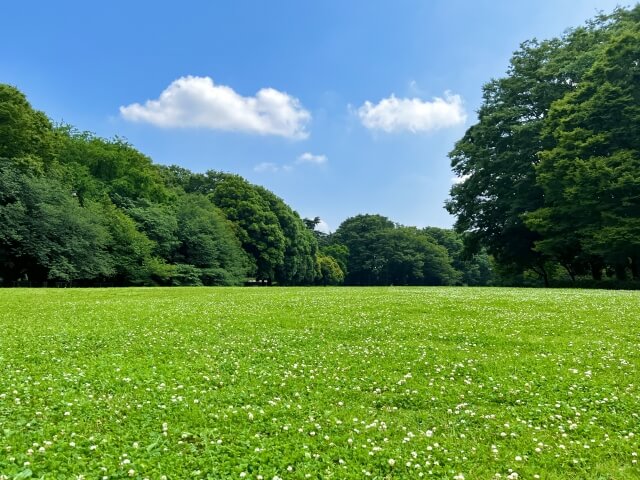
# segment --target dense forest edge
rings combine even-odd
[[[449,230],[402,227],[379,215],[362,215],[346,220],[332,236],[315,230],[319,219],[303,219],[275,194],[234,174],[213,171],[194,173],[181,167],[157,165],[121,138],[104,139],[66,125],[54,125],[45,114],[32,108],[23,93],[10,85],[0,85],[0,282],[5,286],[240,285],[244,284],[315,285],[355,284],[360,285],[409,284],[415,285],[486,284],[490,279],[489,259],[484,253],[463,260],[461,236]]]
[[[523,43],[513,56],[506,77],[492,80],[483,86],[483,103],[478,112],[478,123],[469,128],[450,154],[453,169],[461,181],[452,188],[447,210],[457,217],[456,230],[464,233],[465,247],[470,253],[484,248],[492,257],[503,281],[511,276],[516,284],[529,274],[545,285],[613,286],[635,288],[640,278],[640,3],[630,9],[616,9],[611,15],[600,15],[583,26],[566,32],[562,37],[544,41],[533,40]]]
[[[506,76],[485,83],[477,123],[469,128],[450,154],[452,168],[459,178],[445,207],[457,218],[455,229],[405,227],[381,215],[358,215],[344,221],[333,234],[316,231],[320,218],[303,218],[275,194],[234,174],[212,170],[198,174],[181,167],[158,165],[122,138],[105,139],[50,120],[45,114],[33,108],[19,88],[0,83],[0,286],[247,285],[526,285],[640,288],[640,5],[598,17],[556,39],[524,42],[513,56]]]

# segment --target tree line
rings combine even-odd
[[[402,226],[381,215],[358,215],[344,221],[332,235],[315,230],[320,218],[304,219],[275,194],[236,175],[214,171],[195,173],[181,167],[157,165],[122,138],[106,139],[53,122],[42,112],[33,109],[22,92],[12,86],[0,84],[0,285],[57,283],[83,285],[237,285],[252,280],[267,284],[296,285],[491,285],[576,282],[580,284],[640,285],[640,5],[598,17],[556,39],[527,41],[514,53],[506,76],[485,83],[477,123],[469,128],[450,154],[452,168],[461,180],[453,186],[446,208],[457,217],[455,230]]]
[[[457,217],[456,229],[464,238],[466,250],[470,252],[485,250],[491,255],[502,278],[517,284],[533,274],[545,284],[563,280],[599,283],[608,279],[632,283],[640,281],[640,4],[632,8],[615,10],[612,14],[600,16],[552,40],[524,42],[511,58],[508,75],[485,83],[477,123],[469,128],[450,154],[452,167],[462,181],[452,187],[447,209]]]
[[[22,92],[8,84],[0,86],[0,284],[62,285],[239,285],[249,280],[284,285],[324,285],[344,283],[362,285],[404,284],[478,284],[490,282],[490,261],[484,252],[465,258],[460,235],[450,230],[406,228],[378,215],[363,215],[346,220],[332,236],[315,231],[319,219],[303,219],[281,199],[261,186],[254,185],[237,175],[213,171],[198,174],[181,167],[157,165],[122,138],[107,139],[63,125],[55,125],[44,113],[33,109]]]

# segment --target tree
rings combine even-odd
[[[51,123],[44,113],[34,110],[29,103],[23,93],[14,87],[4,84],[0,84],[0,158],[13,159],[15,164],[23,164],[40,171],[43,166],[43,160],[52,157],[52,127]]]
[[[432,238],[413,227],[405,227],[395,224],[385,217],[378,215],[359,215],[344,221],[336,231],[334,240],[339,245],[344,245],[348,253],[347,263],[348,273],[345,279],[345,283],[359,285],[388,285],[392,284],[409,285],[444,285],[456,283],[459,275],[451,265],[451,261],[445,248],[437,244]]]
[[[234,224],[236,233],[245,251],[249,254],[253,261],[256,278],[271,281],[275,279],[277,268],[283,264],[286,246],[286,241],[277,216],[270,209],[268,201],[261,196],[247,181],[237,176],[220,174],[214,179],[211,197],[212,202],[221,209],[229,220]]]
[[[571,31],[561,38],[542,42],[533,41],[525,42],[513,56],[507,77],[491,81],[483,87],[483,104],[479,111],[479,122],[469,129],[450,154],[453,169],[463,181],[451,188],[451,198],[447,205],[448,211],[457,216],[456,229],[460,232],[465,232],[467,245],[476,251],[484,246],[503,269],[510,268],[514,271],[533,270],[548,284],[550,263],[560,259],[558,252],[562,251],[562,259],[577,257],[576,244],[571,238],[558,249],[537,248],[544,239],[541,229],[525,220],[530,213],[543,208],[545,200],[543,189],[537,181],[536,166],[540,160],[539,152],[551,148],[552,139],[543,133],[552,104],[577,89],[597,54],[598,46],[609,38],[616,29],[616,22],[627,15],[622,9],[609,16],[600,16],[585,26]]]
[[[115,273],[111,278],[116,283],[124,285],[153,285],[159,283],[166,283],[173,273],[173,269],[167,264],[165,260],[153,255],[154,243],[137,229],[136,222],[120,210],[107,199],[103,199],[100,208],[100,216],[110,235],[110,240],[107,249],[114,265]]]
[[[3,226],[0,236],[0,256],[3,260],[1,277],[7,280],[26,278],[38,282],[49,280],[67,281],[105,278],[113,273],[113,265],[107,253],[109,238],[108,232],[98,219],[93,208],[82,208],[71,192],[54,179],[39,178],[23,174],[8,161],[0,170],[0,222]]]
[[[640,30],[640,5],[626,15],[619,15],[615,33],[599,47],[592,67],[587,71],[578,87],[553,104],[546,119],[545,132],[550,146],[541,153],[541,162],[537,167],[538,181],[545,193],[545,205],[526,216],[527,224],[545,237],[536,244],[537,250],[552,255],[560,261],[573,279],[589,266],[594,278],[600,279],[605,262],[612,265],[618,278],[623,280],[629,267],[634,278],[640,278],[640,146]]]
[[[178,221],[176,207],[173,205],[166,205],[154,203],[144,200],[136,203],[120,198],[121,207],[136,223],[137,229],[146,235],[154,244],[152,251],[153,255],[166,259],[173,259],[180,245]]]
[[[252,261],[256,278],[286,284],[313,284],[316,273],[316,260],[317,242],[312,232],[308,230],[299,215],[295,212],[278,197],[266,189],[251,184],[239,176],[211,171],[204,174],[196,174],[191,177],[179,168],[164,170],[164,175],[171,176],[173,183],[185,186],[188,192],[197,192],[207,195],[234,225],[235,232]]]
[[[306,218],[303,219],[303,222],[308,229],[312,231],[315,231],[316,227],[320,224],[321,220],[320,217],[317,216],[312,219]]]
[[[205,174],[195,174],[183,168],[158,166],[122,138],[104,139],[66,125],[53,126],[44,114],[33,109],[21,92],[7,85],[0,85],[0,187],[0,220],[5,228],[0,235],[0,277],[8,281],[26,275],[39,281],[49,279],[89,282],[107,281],[121,285],[186,284],[239,284],[251,273],[258,278],[283,284],[313,284],[317,274],[317,240],[296,212],[272,192],[251,184],[239,176],[210,171]]]
[[[338,285],[343,283],[344,279],[344,274],[337,262],[333,257],[320,254],[317,257],[317,261],[319,273],[317,280],[317,282],[324,286],[331,285]]]
[[[490,258],[484,250],[481,250],[477,253],[472,253],[464,248],[464,237],[453,230],[434,227],[427,227],[422,231],[440,245],[446,249],[451,260],[452,267],[459,273],[459,277],[462,284],[471,286],[488,285],[493,282],[493,273]]]
[[[182,276],[181,285],[192,281],[185,280],[187,273],[191,279],[196,278],[195,284],[214,285],[239,285],[246,279],[249,262],[238,240],[235,236],[231,225],[224,217],[222,213],[203,196],[198,194],[187,194],[179,199],[177,211],[179,246],[173,260],[179,265],[179,272]]]
[[[374,247],[381,233],[386,230],[394,229],[394,223],[387,218],[380,215],[358,215],[347,219],[339,226],[334,235],[334,240],[347,247],[349,253],[345,283],[355,285],[371,285],[379,283],[380,274],[386,261]]]
[[[337,263],[346,278],[347,272],[348,274],[347,266],[349,259],[349,250],[347,246],[336,241],[334,236],[331,237],[327,244],[320,246],[320,252],[322,255],[332,257]]]
[[[70,180],[74,180],[73,187],[81,197],[100,195],[105,191],[112,199],[123,198],[134,200],[146,200],[157,203],[162,203],[172,199],[159,170],[154,166],[149,158],[138,151],[122,138],[117,137],[111,140],[100,138],[89,132],[80,132],[67,125],[61,125],[55,131],[58,144],[57,160]]]
[[[317,242],[313,233],[309,230],[296,212],[295,212],[279,198],[270,191],[258,186],[256,189],[260,196],[268,202],[270,210],[276,215],[285,239],[285,250],[282,264],[277,266],[275,280],[282,284],[296,285],[313,284],[316,274],[316,264]]]

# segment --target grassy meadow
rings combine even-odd
[[[143,479],[245,478],[250,479],[441,478],[456,479],[640,479],[640,292],[447,288],[130,288],[126,289],[0,289],[0,479]]]

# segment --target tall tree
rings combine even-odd
[[[600,278],[604,262],[612,265],[618,278],[624,280],[628,267],[635,279],[640,276],[640,158],[640,4],[634,10],[618,17],[615,34],[597,48],[597,57],[577,88],[553,104],[547,117],[545,131],[551,146],[541,153],[541,162],[537,167],[538,181],[545,193],[544,206],[527,216],[527,224],[545,237],[537,243],[537,249],[557,257],[573,277],[578,273],[581,266],[590,265],[594,278]]]
[[[232,226],[218,209],[208,201],[206,197],[196,194],[187,194],[179,199],[177,211],[179,246],[174,259],[180,265],[190,265],[196,269],[192,271],[198,279],[197,283],[208,285],[237,285],[242,283],[246,278],[249,262],[238,240],[234,234]]]
[[[268,201],[247,181],[238,176],[225,174],[219,174],[215,176],[211,174],[213,182],[211,197],[214,204],[219,207],[233,224],[244,249],[248,252],[253,261],[256,278],[271,281],[275,280],[277,268],[283,264],[286,246],[286,240],[277,216],[270,208]]]
[[[53,155],[52,144],[53,139],[51,123],[44,113],[33,109],[27,100],[24,94],[14,87],[4,84],[0,84],[0,158],[13,159],[16,164],[23,164],[39,170],[43,168],[43,160],[48,159]]]
[[[571,31],[561,38],[542,42],[533,41],[525,42],[513,56],[507,77],[488,82],[483,88],[483,104],[479,111],[479,122],[469,129],[450,154],[453,169],[463,181],[451,188],[451,198],[447,205],[448,211],[457,216],[456,229],[466,233],[467,245],[477,250],[483,245],[503,268],[510,267],[515,271],[527,269],[535,270],[548,284],[548,263],[558,258],[545,249],[536,248],[536,244],[544,239],[542,233],[525,222],[525,215],[544,207],[543,190],[537,182],[535,165],[539,162],[539,152],[549,148],[549,137],[543,134],[547,115],[552,104],[577,88],[596,56],[596,46],[611,36],[616,19],[626,14],[617,10],[613,15],[599,17],[585,26]],[[573,248],[569,241],[564,247]]]

